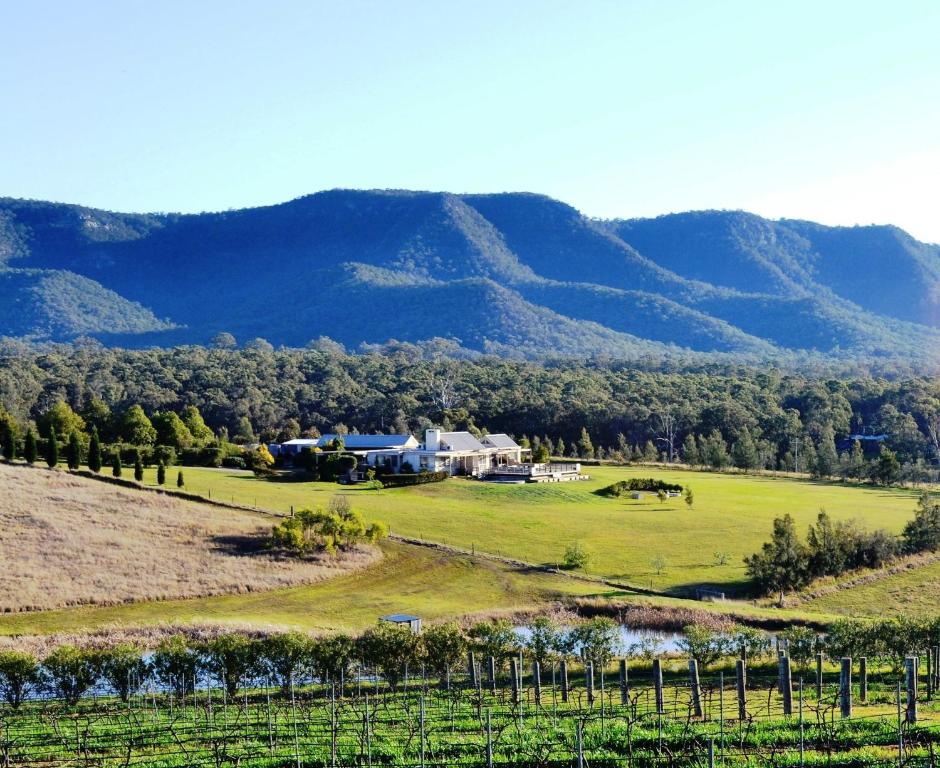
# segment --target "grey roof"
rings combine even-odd
[[[504,433],[495,433],[485,435],[483,441],[484,443],[497,448],[519,448],[519,445],[508,435]]]
[[[420,617],[413,615],[401,613],[391,614],[380,617],[382,621],[397,622],[410,622],[418,620]]]
[[[486,447],[470,433],[464,431],[460,432],[442,432],[440,438],[441,444],[449,446],[449,450],[456,451],[477,451],[482,450]]]
[[[348,434],[342,436],[344,444],[347,449],[367,449],[398,448],[418,444],[411,434]],[[323,434],[317,445],[322,448],[339,436],[335,434]]]

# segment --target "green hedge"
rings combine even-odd
[[[653,478],[630,478],[632,479],[617,482],[596,491],[598,495],[617,497],[630,493],[639,491],[654,492],[662,491],[671,492],[681,492],[683,489],[681,485],[667,482]]]
[[[416,473],[394,474],[383,475],[379,477],[384,487],[396,487],[417,485],[445,481],[449,476],[448,472],[428,472]]]

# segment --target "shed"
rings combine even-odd
[[[398,625],[405,625],[409,627],[413,633],[417,634],[421,632],[421,621],[420,617],[414,615],[402,613],[384,615],[380,617],[380,621],[386,622]]]

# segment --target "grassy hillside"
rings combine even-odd
[[[263,590],[322,580],[374,562],[377,553],[366,549],[339,560],[324,559],[309,562],[279,561],[259,550],[270,525],[270,517],[189,502],[167,496],[130,490],[56,471],[0,464],[0,548],[4,555],[0,572],[0,611],[31,611],[81,604],[105,604]]]
[[[325,483],[262,481],[250,475],[186,468],[187,488],[197,493],[286,512],[295,507],[326,505],[333,494],[344,493],[367,518],[386,520],[394,533],[514,557],[533,563],[559,563],[568,544],[577,541],[592,555],[588,572],[648,588],[685,593],[696,585],[707,584],[734,591],[745,579],[742,557],[755,551],[769,538],[773,518],[789,512],[803,531],[823,508],[835,519],[857,518],[869,528],[882,527],[898,533],[915,510],[916,492],[851,486],[805,480],[673,470],[649,467],[590,467],[591,481],[548,485],[496,485],[461,479],[421,487],[368,491]],[[694,488],[695,504],[690,510],[680,498],[661,503],[649,493],[641,500],[601,498],[593,491],[618,480],[653,475]],[[659,555],[666,561],[659,574],[652,561]],[[716,552],[727,556],[725,564],[717,564]]]

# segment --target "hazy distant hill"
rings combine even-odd
[[[460,195],[423,192],[334,190],[267,207],[196,215],[121,214],[62,204],[0,198],[0,335],[61,341],[87,334],[125,345],[203,343],[225,330],[244,340],[260,336],[275,344],[300,345],[324,335],[350,345],[450,337],[469,349],[516,356],[659,355],[685,350],[762,358],[809,353],[901,357],[924,362],[940,347],[940,247],[919,243],[894,227],[832,228],[801,221],[770,221],[744,212],[695,212],[641,220],[595,221],[561,202],[533,194]]]

